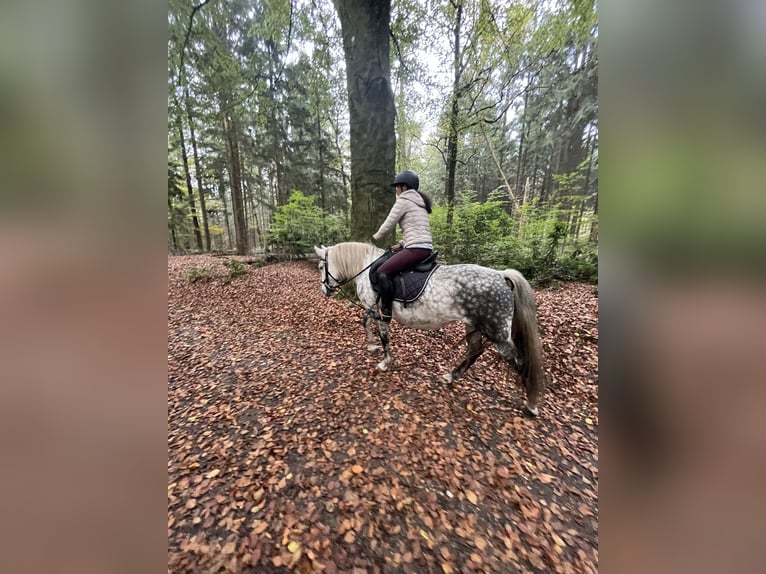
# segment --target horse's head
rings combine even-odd
[[[319,266],[321,281],[321,287],[322,291],[326,296],[330,296],[338,289],[340,281],[336,279],[330,266],[329,256],[331,247],[320,246],[320,247],[314,246],[315,252],[319,259]]]

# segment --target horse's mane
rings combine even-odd
[[[357,242],[345,242],[333,246],[330,251],[333,266],[337,271],[339,277],[346,278],[354,276],[363,268],[368,257],[376,252],[377,248],[370,244]]]

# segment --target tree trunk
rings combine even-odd
[[[400,65],[398,79],[398,94],[396,107],[398,128],[397,135],[397,153],[396,164],[400,169],[409,168],[410,161],[407,152],[407,145],[406,122],[405,113],[404,70],[402,65]]]
[[[524,155],[525,151],[525,141],[529,127],[526,120],[529,94],[529,90],[525,89],[522,117],[522,124],[520,132],[520,138],[517,162],[516,171],[515,189],[521,189],[521,185],[524,169],[525,171],[525,160]],[[523,206],[526,202],[526,196],[522,205]]]
[[[447,238],[445,249],[447,258],[451,257],[453,251],[452,236],[454,213],[455,187],[458,146],[459,95],[461,74],[460,66],[461,62],[460,38],[463,8],[462,0],[457,3],[451,2],[456,11],[455,16],[453,55],[453,87],[449,117],[449,130],[447,140],[445,197],[447,211],[446,215],[447,231]]]
[[[353,0],[333,0],[341,23],[346,67],[350,122],[351,176],[352,209],[351,214],[351,240],[366,240],[374,233],[385,218],[396,197],[389,184],[393,181],[396,149],[394,101],[390,81],[389,41],[391,0],[370,0],[364,3]],[[382,241],[391,240],[390,235]]]
[[[189,167],[188,156],[185,145],[185,139],[181,117],[181,109],[178,101],[174,94],[174,101],[177,109],[176,120],[176,124],[179,135],[179,141],[182,155],[182,159],[189,198],[189,203],[192,216],[193,225],[197,246],[199,251],[203,251],[203,246],[202,237],[199,224],[194,197],[194,191],[192,185],[191,176]]]
[[[219,191],[223,206],[225,227],[227,233],[228,243],[228,250],[232,249],[234,244],[229,217],[229,212],[228,203],[225,196],[225,190],[223,172],[222,168],[219,174]]]
[[[327,212],[327,204],[324,177],[324,142],[322,137],[321,120],[319,107],[319,103],[317,100],[316,109],[316,126],[319,150],[318,148],[319,155],[318,159],[319,163],[318,168],[318,185],[320,197],[320,207]]]
[[[195,169],[202,220],[205,238],[205,244],[207,252],[211,252],[211,243],[208,219],[205,201],[205,197],[202,180],[202,170],[201,170],[197,144],[195,133],[189,93],[188,88],[184,87],[187,117],[190,130],[190,137],[192,146]]]
[[[235,123],[227,110],[228,106],[228,99],[224,97],[222,101],[222,113],[230,160],[230,177],[232,201],[232,207],[236,240],[236,253],[240,255],[247,254],[248,247],[247,228],[245,218],[241,179],[239,146]]]
[[[168,196],[168,211],[170,215],[170,228],[172,240],[173,252],[178,254],[178,243],[175,223],[173,215],[173,208],[172,201],[170,196]]]

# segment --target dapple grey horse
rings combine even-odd
[[[443,378],[450,384],[465,372],[485,350],[481,337],[486,337],[521,376],[527,399],[525,410],[532,415],[537,415],[545,384],[543,370],[542,347],[538,331],[534,293],[526,279],[515,269],[500,271],[472,264],[440,265],[433,273],[419,298],[405,306],[400,302],[394,302],[393,319],[408,327],[425,330],[436,330],[449,323],[460,321],[466,325],[467,352],[462,362]],[[323,293],[329,296],[350,281],[355,281],[358,298],[369,311],[375,308],[377,297],[372,287],[367,270],[384,251],[371,244],[348,242],[328,247],[314,247],[319,261]],[[383,348],[384,357],[377,367],[384,372],[393,363],[389,343],[389,324],[373,318],[374,313],[366,313],[364,324],[370,351]],[[372,329],[373,322],[378,326],[380,346]]]

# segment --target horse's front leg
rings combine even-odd
[[[368,346],[368,351],[373,352],[381,349],[382,347],[379,342],[378,338],[374,332],[372,327],[374,320],[369,314],[365,314],[363,319],[363,323],[366,335]]]
[[[389,338],[389,331],[390,323],[384,321],[378,320],[377,324],[380,335],[380,339],[384,352],[384,358],[377,366],[378,370],[384,371],[388,370],[393,361],[390,351]]]

